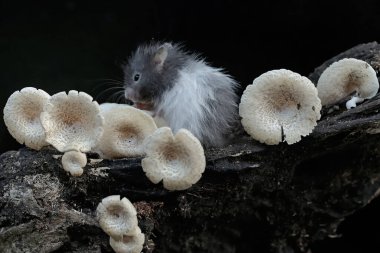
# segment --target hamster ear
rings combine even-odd
[[[168,49],[172,47],[173,46],[169,43],[165,43],[161,46],[160,46],[154,56],[153,61],[158,71],[160,71],[161,70],[168,55]]]

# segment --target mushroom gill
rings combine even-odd
[[[239,107],[239,113],[242,118],[242,124],[244,128],[251,137],[263,143],[274,145],[284,141],[291,145],[301,140],[301,136],[306,136],[311,133],[320,118],[321,103],[318,97],[317,90],[310,80],[300,75],[289,70],[282,69],[269,71],[256,78],[251,85],[248,85],[243,93]]]
[[[146,157],[142,161],[142,167],[147,176],[153,183],[157,183],[163,181],[164,188],[171,190],[183,190],[189,188],[199,180],[205,168],[205,157],[203,148],[198,139],[187,130],[181,129],[174,136],[170,128],[166,127],[163,127],[156,130],[147,140],[145,146]]]

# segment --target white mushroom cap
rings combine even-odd
[[[105,122],[103,135],[97,144],[96,148],[94,150],[104,158],[112,158],[135,157],[144,155],[143,145],[145,138],[151,135],[157,128],[152,117],[140,110],[127,105],[106,103],[100,105],[101,114],[104,118]]]
[[[112,237],[116,240],[121,240],[123,235],[133,235],[135,232],[135,227],[137,227],[137,214],[135,209],[132,203],[126,198],[120,199],[120,195],[112,195],[103,199],[99,204],[96,211],[99,224],[106,234]]]
[[[94,101],[92,97],[85,93],[72,90],[68,94],[61,92],[53,95],[47,104],[45,105],[44,110],[41,114],[41,121],[46,133],[46,141],[53,145],[58,150],[62,152],[73,150],[84,152],[90,151],[96,144],[103,132],[103,119],[101,115],[98,103]]]
[[[145,147],[146,157],[142,161],[142,167],[147,176],[153,183],[157,183],[163,181],[164,188],[171,190],[183,190],[189,188],[200,179],[206,165],[204,151],[202,146],[198,139],[187,130],[181,128],[174,137],[170,128],[166,127],[163,127],[158,129],[147,139]]]
[[[169,125],[165,119],[157,115],[153,117],[153,119],[158,128],[163,127],[168,127]]]
[[[137,228],[136,226],[134,234],[129,236],[125,234],[121,240],[115,240],[114,238],[110,237],[110,244],[113,250],[117,253],[139,253],[142,251],[145,238],[144,234],[143,234],[138,226]]]
[[[379,88],[379,83],[374,69],[369,64],[364,61],[352,58],[345,58],[332,64],[324,70],[319,79],[317,84],[318,94],[323,105],[332,105],[346,98],[354,93],[354,97],[360,98],[362,99],[355,99],[347,104],[347,108],[354,107],[356,106],[356,102],[360,102],[375,96]]]
[[[31,87],[27,87],[19,91],[14,92],[9,98],[4,108],[4,121],[10,133],[19,143],[24,144],[30,148],[38,150],[49,144],[45,140],[45,133],[40,120],[40,114],[42,111],[44,106],[50,98],[49,94],[42,90]]]
[[[317,94],[317,90],[310,80],[300,75],[289,70],[281,69],[266,72],[254,80],[252,84],[247,86],[242,96],[239,108],[239,113],[242,118],[242,124],[247,133],[260,142],[272,145],[285,141],[289,144],[297,143],[302,136],[306,136],[312,132],[313,128],[317,125],[316,121],[320,119],[321,102]]]
[[[73,176],[81,176],[83,173],[83,167],[85,167],[87,162],[87,158],[85,154],[77,151],[67,151],[62,157],[62,163],[64,170],[68,172]]]
[[[164,127],[169,127],[169,125],[164,118],[160,117],[159,115],[155,115],[153,112],[146,110],[141,110],[146,113],[152,117],[157,127],[157,128]]]

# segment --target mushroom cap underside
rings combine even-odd
[[[206,164],[203,148],[198,139],[187,130],[181,128],[174,136],[170,128],[166,127],[158,128],[148,139],[145,146],[146,157],[142,161],[142,167],[147,176],[153,183],[157,183],[163,181],[164,188],[171,190],[183,190],[189,188],[200,179]]]
[[[318,97],[317,90],[310,80],[300,75],[289,70],[281,69],[266,72],[254,80],[252,84],[247,86],[242,96],[239,108],[239,113],[242,118],[242,124],[247,133],[260,142],[272,145],[285,141],[289,144],[293,144],[301,140],[301,136],[306,136],[311,133],[320,118],[321,103]]]

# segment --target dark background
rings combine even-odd
[[[316,67],[326,60],[347,49],[360,43],[380,41],[380,1],[309,1],[305,0],[273,1],[263,1],[259,4],[248,1],[143,1],[139,0],[131,1],[0,1],[0,107],[2,111],[8,97],[15,91],[27,86],[32,86],[43,89],[50,94],[73,89],[87,92],[99,102],[110,101],[113,92],[103,92],[109,85],[107,79],[122,80],[120,65],[138,44],[152,39],[183,42],[189,50],[202,53],[212,65],[224,68],[244,86],[252,82],[254,78],[266,71],[278,68],[286,68],[307,76]],[[340,228],[344,234],[344,238],[325,241],[315,246],[314,252],[326,252],[326,249],[336,249],[341,252],[351,249],[358,252],[371,246],[380,235],[365,231],[380,225],[380,220],[374,214],[375,210],[380,210],[379,201],[375,202],[364,211],[352,217]],[[8,134],[2,120],[0,120],[0,153],[20,147]]]

